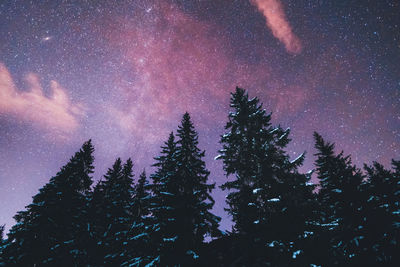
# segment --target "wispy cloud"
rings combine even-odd
[[[277,0],[251,0],[251,3],[257,6],[258,10],[264,15],[266,19],[267,25],[270,29],[275,37],[281,41],[285,46],[286,50],[291,53],[296,54],[300,53],[302,49],[302,45],[300,39],[294,34],[285,14],[284,9],[281,3]]]
[[[52,97],[46,97],[43,92],[43,89],[40,83],[39,78],[36,74],[29,73],[25,78],[29,91],[18,91],[10,73],[4,64],[0,63],[0,114],[5,114],[13,116],[23,121],[51,130],[66,132],[75,130],[79,125],[77,119],[83,115],[83,110],[81,105],[71,103],[64,89],[55,81],[50,81],[50,86],[52,93]]]

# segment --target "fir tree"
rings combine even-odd
[[[88,236],[87,196],[90,191],[90,186],[92,182],[93,164],[93,147],[89,139],[82,147],[58,173],[33,197],[33,203],[27,206],[25,211],[18,212],[14,218],[18,223],[10,229],[9,237],[4,252],[5,261],[7,266],[41,266],[45,265],[64,266],[78,266],[87,265],[87,257],[86,244]]]
[[[326,143],[318,133],[314,133],[316,144],[315,146],[318,151],[316,154],[317,157],[316,164],[317,175],[320,182],[320,189],[318,194],[319,200],[322,206],[321,213],[321,224],[325,229],[321,231],[322,238],[326,243],[329,254],[329,261],[325,265],[349,265],[353,266],[361,261],[361,253],[360,242],[364,237],[362,233],[363,221],[363,201],[362,186],[363,176],[360,170],[353,166],[349,156],[343,156],[343,151],[335,156],[334,149],[334,144]]]
[[[235,110],[228,115],[229,120],[225,128],[227,132],[220,138],[223,146],[217,159],[222,159],[226,175],[233,178],[221,186],[222,189],[230,191],[227,197],[228,212],[232,217],[234,224],[234,234],[239,235],[239,247],[236,254],[238,258],[235,264],[262,265],[269,263],[274,265],[278,262],[283,265],[288,264],[294,259],[298,262],[305,252],[299,249],[305,232],[311,233],[308,220],[311,219],[311,209],[314,204],[312,191],[314,187],[307,184],[310,177],[299,173],[297,169],[302,163],[304,159],[304,153],[292,162],[284,149],[290,141],[288,137],[290,130],[283,130],[280,126],[272,127],[270,122],[271,117],[262,107],[257,98],[249,99],[248,94],[242,88],[236,88],[235,92],[231,94],[230,106]]]

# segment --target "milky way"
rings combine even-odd
[[[2,1],[0,8],[0,201],[0,224],[6,223],[7,230],[14,223],[12,216],[30,202],[32,197],[87,139],[92,138],[96,149],[96,181],[117,157],[134,159],[136,174],[145,168],[150,172],[153,160],[170,131],[175,131],[184,111],[190,112],[200,136],[200,147],[206,150],[206,163],[211,172],[210,179],[219,185],[226,180],[220,162],[214,161],[229,110],[229,94],[238,86],[249,90],[250,95],[259,97],[268,111],[273,111],[273,123],[291,128],[293,140],[287,150],[293,158],[307,150],[304,172],[314,167],[312,131],[317,131],[351,156],[358,167],[376,160],[388,165],[391,158],[399,159],[400,139],[400,6],[398,1],[350,1],[260,0],[152,1],[137,1],[23,1]],[[223,218],[222,229],[229,228],[229,218],[223,210],[226,191],[215,190],[214,197],[217,202],[214,211]]]

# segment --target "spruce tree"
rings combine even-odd
[[[4,266],[5,264],[3,260],[3,251],[4,247],[3,246],[5,242],[3,235],[4,235],[4,230],[5,226],[3,225],[4,226],[0,226],[0,266]]]
[[[150,192],[149,193],[150,186],[147,179],[146,173],[143,169],[143,171],[140,175],[137,183],[135,187],[134,188],[134,194],[133,198],[132,209],[133,217],[137,220],[141,220],[147,216],[148,216],[150,212],[149,209],[149,201],[151,197]]]
[[[366,248],[363,257],[365,263],[377,266],[398,266],[400,263],[398,253],[400,246],[400,205],[398,200],[400,199],[400,179],[398,166],[399,162],[392,161],[393,167],[393,171],[387,169],[382,165],[376,162],[371,166],[364,165],[367,173],[367,182],[365,183],[366,201],[364,211],[365,224],[363,230],[364,237],[362,241],[363,246]]]
[[[121,254],[126,236],[132,222],[132,214],[131,207],[133,188],[133,178],[132,169],[133,165],[130,158],[123,166],[120,158],[118,158],[113,165],[107,172],[103,180],[96,185],[93,195],[91,209],[97,213],[93,217],[93,226],[98,242],[96,257],[106,266],[114,266],[119,265],[125,260]]]
[[[58,173],[34,196],[32,204],[28,205],[25,211],[21,211],[14,217],[17,223],[10,231],[8,240],[4,250],[4,255],[7,266],[42,266],[46,265],[61,266],[80,266],[87,265],[87,257],[86,244],[88,236],[87,198],[92,183],[93,163],[93,146],[89,139],[82,147]]]
[[[148,229],[151,237],[151,253],[152,257],[151,261],[155,261],[162,266],[173,266],[178,261],[177,256],[179,256],[174,248],[174,243],[177,238],[177,232],[179,229],[176,218],[177,216],[177,197],[179,194],[179,182],[177,178],[177,166],[176,153],[177,149],[174,135],[171,131],[167,142],[161,148],[161,155],[155,158],[156,162],[152,165],[157,168],[156,172],[150,176],[152,183],[152,187],[151,212],[153,216],[152,227]]]
[[[393,236],[391,242],[393,246],[391,246],[392,250],[390,252],[392,255],[392,263],[391,261],[392,266],[400,266],[400,256],[398,252],[400,249],[400,200],[399,202],[400,196],[400,160],[396,160],[392,159],[393,174],[392,177],[393,181],[392,182],[394,189],[392,192],[391,207],[391,211],[393,220],[392,227],[393,231],[392,236]]]
[[[198,148],[198,136],[188,113],[185,113],[177,132],[178,140],[177,142],[172,132],[167,142],[162,148],[161,156],[157,157],[154,165],[158,169],[151,177],[153,183],[152,187],[153,197],[151,210],[155,221],[152,242],[158,244],[156,258],[161,266],[188,266],[200,264],[200,251],[203,246],[203,242],[206,235],[219,236],[218,224],[221,219],[210,212],[214,203],[211,192],[215,185],[207,183],[209,174],[202,159],[205,153]]]
[[[1,225],[3,226],[0,226],[0,245],[2,245],[4,241],[4,237],[3,239],[5,225]]]
[[[177,174],[179,182],[179,192],[176,219],[180,229],[180,235],[177,240],[176,247],[180,248],[192,259],[197,259],[199,252],[204,240],[205,235],[216,236],[220,234],[218,229],[220,218],[210,212],[214,204],[211,193],[216,184],[207,184],[210,172],[206,169],[205,164],[202,158],[205,156],[205,151],[201,151],[198,147],[198,135],[191,120],[189,113],[184,113],[181,124],[178,128],[177,133],[178,140],[176,154],[177,166]],[[189,263],[192,260],[188,259]]]
[[[133,214],[141,216],[135,216],[129,232],[125,249],[125,253],[130,256],[123,262],[122,266],[150,266],[154,265],[161,266],[172,266],[179,261],[174,245],[178,228],[176,224],[176,197],[178,194],[178,182],[176,172],[176,144],[174,134],[170,133],[168,140],[162,148],[161,155],[155,158],[156,163],[152,165],[158,169],[150,177],[152,184],[148,186],[143,172],[140,181],[136,186],[132,204]]]
[[[304,159],[304,153],[292,162],[284,149],[289,142],[290,129],[284,130],[280,127],[271,127],[271,114],[267,114],[257,98],[249,99],[247,92],[237,87],[235,92],[231,94],[230,106],[234,110],[228,114],[228,122],[225,127],[227,132],[220,138],[223,146],[217,159],[222,159],[225,172],[230,180],[222,185],[221,189],[230,191],[227,197],[228,211],[234,222],[233,233],[239,237],[235,254],[237,258],[235,264],[256,265],[275,264],[279,261],[281,265],[289,264],[293,260],[298,263],[304,255],[303,242],[304,233],[310,233],[311,208],[314,203],[312,191],[314,187],[307,184],[309,177],[296,171]]]
[[[132,215],[130,227],[126,234],[126,237],[121,255],[123,255],[124,260],[121,266],[142,266],[154,260],[151,255],[153,251],[150,248],[150,229],[153,223],[150,211],[150,203],[151,199],[150,188],[145,171],[140,174],[140,176],[137,183],[134,188],[130,210]]]
[[[351,162],[350,156],[344,156],[342,152],[336,155],[334,151],[334,144],[326,143],[318,133],[314,133],[316,144],[317,153],[316,168],[318,178],[320,182],[320,189],[318,195],[319,201],[321,205],[321,225],[324,229],[321,232],[321,240],[325,240],[329,256],[329,262],[324,263],[327,265],[348,265],[353,266],[357,264],[361,261],[362,249],[360,245],[364,237],[362,233],[363,223],[364,225],[363,212],[364,195],[362,192],[362,186],[363,176],[360,170],[353,166]]]

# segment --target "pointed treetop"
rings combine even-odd
[[[168,139],[161,147],[161,154],[163,155],[153,158],[157,161],[151,166],[155,167],[159,167],[163,164],[170,158],[172,158],[176,151],[176,146],[175,137],[173,132],[172,131],[169,135]]]
[[[139,180],[144,178],[145,180],[147,176],[146,173],[145,169],[144,168],[142,172],[141,172]]]
[[[243,98],[247,100],[248,98],[248,94],[246,90],[241,88],[237,86],[234,93],[231,93],[231,100],[234,99],[239,99]]]
[[[335,144],[333,143],[326,142],[319,133],[315,132],[313,133],[316,144],[315,142],[315,148],[319,150],[320,151],[316,154],[314,155],[319,155],[323,154],[331,156],[335,153],[334,152]]]
[[[144,168],[139,177],[137,186],[142,187],[144,187],[146,185],[147,181],[147,176]]]
[[[183,116],[183,117],[181,121],[181,125],[178,126],[178,136],[182,135],[183,132],[190,132],[194,131],[194,127],[190,116],[188,112],[186,112]]]
[[[81,148],[79,152],[78,153],[82,155],[83,155],[85,161],[87,161],[86,163],[90,165],[91,164],[93,163],[94,159],[93,155],[94,149],[94,145],[93,147],[92,140],[90,139],[84,143]]]
[[[114,169],[121,169],[122,167],[122,163],[121,158],[118,157],[114,163],[113,168]]]
[[[188,112],[186,112],[183,116],[181,123],[182,124],[178,126],[177,135],[179,139],[177,143],[181,145],[181,148],[185,147],[191,151],[193,149],[197,151],[198,149],[194,148],[198,145],[198,135]]]
[[[133,176],[133,172],[132,174],[133,167],[133,163],[131,159],[132,158],[128,158],[128,159],[124,165],[123,168],[122,173],[124,177],[131,178],[132,180]]]
[[[90,138],[88,141],[84,142],[84,144],[82,146],[82,151],[84,152],[88,152],[92,153],[94,150],[93,143],[92,145],[92,141]]]
[[[183,116],[182,122],[190,122],[191,118],[189,113],[186,111]]]
[[[106,175],[104,177],[107,179],[111,179],[115,177],[116,176],[120,176],[122,169],[122,163],[120,158],[117,158],[112,167],[113,168],[109,168]]]
[[[393,168],[397,174],[400,174],[400,160],[396,160],[392,159],[391,165],[392,163]]]
[[[94,160],[93,151],[94,153],[94,147],[90,138],[89,140],[85,142],[82,146],[80,150],[77,154],[79,154],[79,158],[84,159],[82,160],[84,171],[84,172],[88,174],[89,175],[93,173],[94,173],[94,168],[93,164]],[[85,179],[84,183],[87,188],[91,186],[92,182],[93,182],[91,177],[87,177],[87,179]]]
[[[229,120],[225,128],[227,129],[231,127],[236,128],[235,124],[239,124],[248,125],[248,127],[255,127],[255,125],[261,125],[265,127],[269,127],[272,113],[266,114],[266,110],[264,109],[262,104],[257,97],[250,99],[246,90],[236,87],[236,91],[232,94],[231,92],[230,107],[234,108],[234,112],[230,112],[228,116]]]
[[[249,100],[249,98],[247,90],[237,87],[234,93],[231,93],[231,107],[236,107],[235,103],[249,103],[257,105],[259,103],[259,99],[256,97],[253,98]]]
[[[164,144],[166,144],[168,148],[175,147],[175,137],[173,132],[172,131],[169,135],[168,141]]]
[[[50,183],[55,181],[59,182],[63,181],[72,185],[76,188],[79,188],[79,191],[89,191],[91,186],[93,182],[91,175],[94,171],[94,165],[93,167],[94,158],[93,156],[94,148],[91,142],[91,139],[90,139],[84,143],[79,150],[71,157],[69,162],[65,165],[60,170],[55,177],[51,178]],[[84,175],[80,176],[69,175],[66,177],[64,176],[72,170],[76,171],[78,169]],[[61,180],[60,177],[64,177]]]
[[[132,158],[128,158],[125,164],[126,168],[133,168],[133,163],[131,159]]]
[[[143,170],[140,175],[138,181],[138,182],[135,188],[136,188],[136,194],[144,195],[142,194],[146,193],[143,191],[147,190],[145,188],[147,185],[147,176],[145,170]]]
[[[0,245],[3,240],[3,237],[5,225],[1,225],[3,226],[0,226]]]

